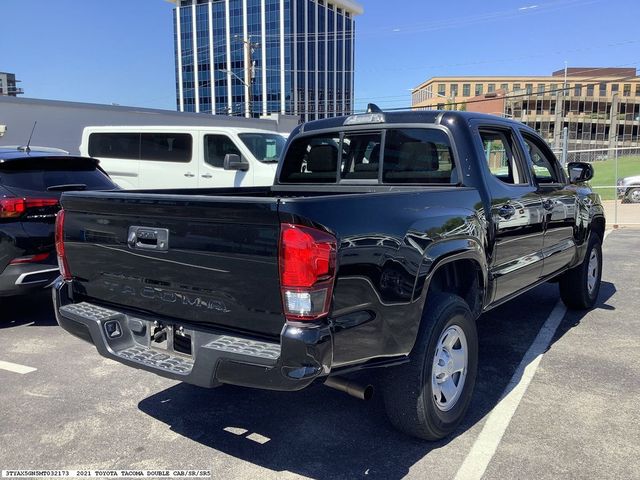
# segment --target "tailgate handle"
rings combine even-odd
[[[137,226],[130,226],[128,236],[127,243],[130,248],[160,251],[168,251],[169,243],[168,241],[169,233],[168,229]]]

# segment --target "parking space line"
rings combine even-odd
[[[538,367],[541,360],[566,312],[566,308],[562,302],[558,301],[533,342],[527,351],[504,391],[499,402],[493,409],[485,423],[479,435],[455,476],[455,480],[480,480],[494,455],[501,440]]]
[[[6,370],[15,373],[22,374],[26,374],[37,370],[36,368],[30,367],[9,362],[4,361],[0,361],[0,369]]]

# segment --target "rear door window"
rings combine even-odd
[[[187,133],[141,133],[140,156],[141,160],[189,163],[192,157],[192,136]]]
[[[440,129],[389,129],[386,134],[383,165],[383,183],[413,183],[422,184],[457,183],[457,174],[454,170],[453,154],[447,134]]]
[[[523,162],[515,145],[515,141],[512,130],[496,128],[494,129],[484,128],[479,131],[487,165],[492,176],[499,180],[503,183],[515,185],[520,184],[528,184],[528,180],[524,174],[522,168]]]

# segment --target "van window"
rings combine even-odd
[[[448,137],[443,131],[436,129],[393,129],[387,131],[384,151],[383,168],[383,183],[457,183],[454,167],[453,156]]]
[[[234,154],[241,155],[239,150],[230,138],[225,135],[205,135],[204,140],[204,154],[205,162],[210,165],[217,168],[224,168],[224,159],[227,154]]]
[[[191,161],[192,155],[192,136],[187,133],[141,133],[140,156],[141,160],[157,161],[176,162],[187,163]]]
[[[138,160],[140,156],[140,134],[134,133],[100,133],[90,133],[88,151],[90,157],[115,158]]]
[[[121,159],[178,162],[187,163],[191,161],[192,153],[192,136],[187,133],[107,133],[97,132],[89,135],[89,156],[103,158],[116,158]]]
[[[280,156],[285,145],[285,140],[281,135],[277,134],[251,133],[241,133],[238,136],[249,149],[256,159],[264,163],[278,162]]]

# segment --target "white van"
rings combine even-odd
[[[286,141],[280,133],[263,130],[226,127],[161,126],[102,126],[98,127],[85,127],[80,148],[81,155],[99,159],[101,166],[120,187],[128,189],[196,188],[252,186],[264,186],[273,184],[278,160]]]

